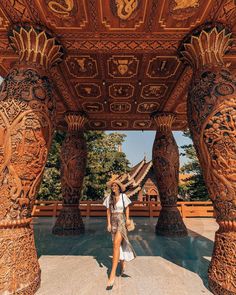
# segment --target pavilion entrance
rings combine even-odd
[[[123,7],[124,1],[110,1],[109,5],[104,5],[105,1],[60,1],[48,1],[30,0],[13,1],[2,0],[0,4],[0,73],[4,78],[0,91],[0,184],[1,188],[0,207],[0,264],[1,268],[0,283],[0,294],[34,294],[40,284],[40,270],[35,249],[31,219],[31,212],[50,148],[52,136],[55,129],[67,130],[67,134],[62,150],[62,170],[64,207],[54,228],[56,234],[65,233],[68,223],[77,234],[84,231],[82,220],[77,210],[86,161],[86,143],[83,136],[83,129],[100,130],[157,130],[153,148],[153,161],[162,204],[162,211],[155,230],[159,234],[171,234],[186,235],[186,228],[176,207],[179,160],[178,150],[171,130],[182,130],[189,127],[214,207],[219,228],[215,237],[215,244],[209,271],[209,287],[214,294],[236,294],[236,192],[236,110],[235,51],[232,34],[236,27],[236,9],[234,1],[194,1],[190,3],[172,0],[134,1],[134,5],[128,10]]]

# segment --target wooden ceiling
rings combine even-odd
[[[13,23],[24,22],[41,24],[47,27],[56,34],[66,50],[65,60],[60,66],[51,70],[57,94],[57,118],[58,128],[65,128],[64,113],[69,110],[83,110],[90,116],[86,127],[90,129],[103,130],[155,130],[155,124],[150,118],[150,113],[157,111],[175,112],[177,116],[173,130],[182,130],[187,127],[186,110],[186,100],[187,90],[192,74],[192,70],[181,63],[177,55],[177,49],[181,40],[190,30],[206,21],[217,20],[227,24],[236,32],[236,0],[231,0],[0,0],[0,73],[4,78],[17,57],[8,45],[7,30]],[[236,47],[235,42],[225,59],[232,70],[236,68]]]

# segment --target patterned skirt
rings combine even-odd
[[[131,260],[135,258],[136,256],[135,252],[132,246],[129,241],[125,224],[125,218],[123,213],[112,213],[111,216],[111,228],[112,240],[113,242],[116,232],[118,231],[120,232],[123,238],[121,243],[120,250],[120,260],[130,261]]]

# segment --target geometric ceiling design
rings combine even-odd
[[[182,130],[187,127],[186,108],[187,91],[191,80],[192,70],[181,62],[177,55],[178,46],[185,35],[195,27],[207,21],[216,20],[228,24],[234,33],[236,33],[236,5],[234,0],[135,0],[131,1],[119,0],[38,0],[1,0],[0,5],[0,75],[6,76],[10,68],[18,58],[9,45],[7,37],[7,31],[10,25],[19,22],[30,22],[44,25],[56,35],[66,50],[65,58],[62,64],[52,69],[50,74],[56,90],[57,108],[57,122],[58,128],[65,128],[64,113],[70,110],[75,111],[82,110],[86,112],[89,118],[86,128],[100,130],[155,130],[156,126],[150,118],[150,114],[155,111],[176,113],[176,120],[173,126],[173,130]],[[235,42],[225,57],[226,63],[233,72],[236,67],[236,47]]]

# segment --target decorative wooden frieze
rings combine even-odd
[[[178,147],[172,133],[172,125],[175,119],[175,115],[170,113],[154,113],[152,116],[156,123],[157,132],[153,146],[153,166],[159,191],[162,209],[161,210],[156,227],[156,233],[161,235],[170,236],[183,236],[187,235],[187,231],[179,212],[177,208],[178,181],[179,177],[179,156]]]
[[[197,153],[202,167],[205,181],[207,185],[210,196],[213,202],[216,215],[216,219],[220,227],[216,233],[214,250],[209,270],[209,284],[210,288],[214,294],[236,294],[236,257],[231,254],[236,252],[236,231],[235,227],[236,219],[236,109],[236,81],[234,77],[224,64],[223,59],[224,53],[229,47],[231,40],[231,34],[225,26],[219,23],[212,23],[204,26],[200,26],[184,39],[180,48],[180,56],[194,68],[194,75],[189,90],[187,106],[189,126]]]

